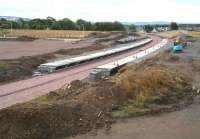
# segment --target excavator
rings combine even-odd
[[[179,52],[183,52],[184,47],[188,46],[187,45],[187,43],[180,37],[182,36],[180,36],[176,37],[176,39],[174,40],[174,44],[173,51],[175,53]]]

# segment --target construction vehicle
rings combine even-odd
[[[183,52],[183,50],[187,45],[187,43],[183,41],[183,38],[182,40],[180,35],[179,37],[178,37],[174,40],[174,44],[173,51],[175,53],[179,52]]]
[[[181,44],[177,44],[179,45],[175,45],[173,48],[173,52],[175,53],[179,52],[183,52],[183,45]]]

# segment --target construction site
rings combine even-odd
[[[144,1],[99,1],[85,1],[79,0],[75,1],[47,1],[31,0],[27,2],[21,0],[17,2],[8,0],[0,3],[0,13],[5,14],[0,16],[0,139],[134,139],[200,139],[200,117],[200,44],[199,19],[196,18],[196,14],[199,10],[196,6],[200,2],[184,2],[163,0],[162,2],[155,0],[150,2]],[[20,15],[18,17],[4,15]],[[142,6],[144,13],[140,10]],[[185,11],[184,18],[181,17]]]
[[[10,71],[18,65],[17,61],[26,62],[30,67],[30,73],[24,74],[13,73],[17,78],[9,78],[2,74],[1,82],[0,107],[0,124],[2,125],[0,129],[0,138],[60,138],[80,135],[76,137],[84,138],[99,138],[97,134],[99,131],[103,134],[102,130],[108,132],[112,131],[111,127],[118,123],[119,119],[149,115],[159,114],[184,109],[199,102],[198,96],[200,92],[199,79],[199,40],[189,34],[183,34],[179,36],[161,37],[155,33],[147,36],[134,35],[134,40],[121,43],[119,40],[127,37],[127,34],[120,33],[112,33],[96,39],[92,40],[91,36],[84,40],[80,40],[74,43],[65,42],[75,46],[86,42],[87,45],[81,48],[68,48],[64,50],[53,52],[37,56],[38,61],[32,56],[15,59],[9,58],[1,62],[1,67],[10,64]],[[52,69],[52,65],[57,67]],[[29,60],[33,60],[32,64]]]

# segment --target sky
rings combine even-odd
[[[144,22],[161,21],[165,21],[172,22],[170,21],[183,22],[187,22],[200,23],[200,0],[0,0],[0,16],[15,16],[29,18],[46,18],[48,15],[57,19],[68,18],[73,19],[71,20],[83,19],[95,22],[98,21],[109,21],[132,22]]]

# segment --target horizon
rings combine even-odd
[[[59,20],[59,19],[68,18],[74,21],[78,19],[82,19],[93,22],[106,21],[111,22],[115,21],[132,23],[133,22],[172,22],[172,21],[180,23],[199,23],[200,19],[199,15],[200,13],[200,8],[197,7],[200,3],[198,0],[163,0],[162,1],[158,0],[146,1],[148,0],[123,0],[125,1],[117,0],[112,0],[108,1],[104,0],[98,1],[100,0],[76,0],[76,2],[69,0],[61,0],[57,1],[53,0],[50,3],[46,0],[41,1],[37,0],[20,0],[16,1],[6,0],[0,0],[1,3],[0,8],[0,12],[2,16],[11,16],[27,18],[33,19],[36,18],[41,18],[43,19],[49,16],[53,17]]]
[[[166,25],[164,24],[169,24],[173,22],[175,22],[179,24],[200,24],[200,22],[184,22],[168,21],[141,21],[143,22],[139,21],[133,22],[129,21],[131,22],[126,22],[116,21],[117,22],[119,22],[123,24],[128,25],[134,24],[136,25],[145,24],[149,25],[147,24],[157,24],[155,23]],[[19,18],[31,20],[36,19],[45,19],[48,17],[44,18],[28,18],[24,17],[12,16],[7,16],[3,15],[2,17],[0,14],[0,20],[1,18],[1,17],[14,18]],[[115,22],[115,21],[94,21],[91,23],[100,22]],[[53,17],[51,17],[57,20],[58,22],[58,20],[62,20],[63,19],[68,17],[65,17],[61,19],[57,19]],[[85,20],[81,18],[79,18],[76,20],[72,20],[74,22],[78,21],[77,20],[80,19]],[[87,20],[85,21],[92,22],[88,20]]]

